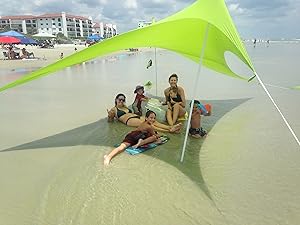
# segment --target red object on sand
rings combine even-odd
[[[1,36],[0,39],[0,43],[7,44],[17,44],[21,42],[22,41],[14,37],[8,36]]]

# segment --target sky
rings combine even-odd
[[[160,20],[179,11],[194,2],[196,0],[70,0],[66,1],[56,0],[26,0],[26,4],[22,3],[18,0],[1,0],[0,16],[17,15],[38,15],[46,13],[54,13],[65,12],[71,14],[85,16],[91,16],[94,21],[117,24],[118,33],[122,33],[137,28],[138,22],[141,20],[151,21],[154,16],[156,20]],[[278,39],[283,38],[292,39],[296,38],[300,39],[300,0],[225,0],[227,6],[239,33],[242,38],[251,39],[255,38],[262,39]]]

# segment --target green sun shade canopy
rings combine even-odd
[[[209,24],[207,40],[203,61],[203,65],[220,73],[233,77],[245,79],[243,77],[234,73],[228,66],[225,60],[225,52],[230,51],[239,58],[254,72],[254,68],[236,29],[225,4],[224,0],[198,0],[188,7],[181,11],[167,18],[146,27],[138,29],[119,35],[96,44],[45,67],[37,70],[19,79],[0,88],[0,91],[13,87],[38,78],[70,66],[84,62],[100,56],[106,55],[117,51],[130,48],[149,47],[154,47],[161,48],[176,52],[198,63],[206,30]]]

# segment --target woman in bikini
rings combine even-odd
[[[108,115],[108,122],[113,122],[114,118],[128,126],[134,127],[138,127],[139,126],[145,121],[145,117],[134,114],[125,104],[126,98],[124,94],[118,94],[115,99],[115,105],[112,109],[108,110],[107,109]],[[180,131],[182,124],[177,124],[173,126],[169,126],[155,121],[152,125],[155,130],[165,132],[175,133]]]

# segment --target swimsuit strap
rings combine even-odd
[[[140,116],[136,115],[136,116],[129,117],[126,121],[125,123],[127,126],[128,121],[131,119],[136,118],[140,119]]]

